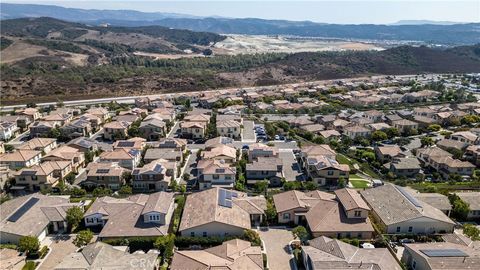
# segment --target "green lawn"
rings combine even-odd
[[[345,164],[349,165],[350,169],[353,169],[353,165],[352,161],[345,156],[346,155],[341,154],[337,154],[336,159],[337,157],[337,161],[341,164]]]
[[[365,188],[370,187],[368,186],[369,182],[364,180],[354,180],[350,179],[349,181],[353,186],[355,188]]]

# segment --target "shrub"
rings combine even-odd
[[[25,252],[28,254],[33,254],[38,253],[38,251],[40,247],[40,243],[37,237],[33,236],[23,236],[19,239],[19,243],[18,247],[21,252]]]
[[[309,234],[305,227],[301,226],[296,226],[292,231],[293,236],[296,238],[301,239],[299,240],[304,241],[308,240],[309,236]]]
[[[37,264],[36,262],[32,261],[27,261],[25,265],[22,268],[22,270],[34,270],[36,268]]]
[[[39,252],[39,257],[42,259],[46,256],[49,250],[50,249],[46,246],[43,246]]]
[[[242,236],[244,240],[249,241],[255,246],[260,246],[261,244],[261,240],[259,235],[256,231],[249,229],[245,229],[247,230],[244,230],[243,236]]]
[[[84,214],[81,208],[76,206],[73,207],[68,209],[66,213],[66,220],[70,229],[77,227],[82,220],[83,218],[83,214]]]
[[[78,232],[76,237],[73,242],[75,246],[80,247],[88,245],[91,241],[93,237],[93,233],[89,230],[84,230],[79,232]]]

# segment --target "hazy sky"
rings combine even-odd
[[[189,14],[201,16],[213,16],[236,17],[240,18],[249,17],[270,19],[309,20],[317,22],[336,23],[373,23],[377,24],[384,23],[391,23],[401,20],[425,20],[467,22],[480,22],[480,0],[460,1],[443,1],[423,0],[417,1],[411,0],[363,1],[359,0],[341,1],[275,1],[271,0],[263,1],[235,1],[231,0],[215,1],[207,1],[195,0],[185,1],[181,0],[177,1],[127,1],[123,0],[111,1],[97,1],[69,0],[57,1],[39,0],[35,1],[7,0],[3,2],[18,3],[52,4],[67,7],[90,9],[129,9],[150,12],[168,12]]]

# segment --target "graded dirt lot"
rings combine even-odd
[[[215,44],[214,52],[221,54],[242,54],[251,53],[274,52],[282,52],[289,53],[304,52],[327,51],[361,50],[382,50],[384,49],[373,44],[359,42],[335,40],[298,38],[279,36],[266,36],[260,35],[256,36],[252,35],[226,35],[229,37],[224,40]]]

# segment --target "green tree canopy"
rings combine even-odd
[[[83,230],[79,232],[78,232],[76,237],[73,241],[73,244],[79,248],[85,246],[89,244],[93,238],[93,234],[88,228],[87,230]]]
[[[77,227],[82,220],[83,218],[83,214],[84,214],[81,208],[76,206],[73,207],[68,209],[66,213],[66,220],[70,228]]]
[[[37,237],[33,236],[22,236],[19,240],[19,242],[18,247],[21,252],[25,252],[28,254],[32,254],[37,253],[40,247],[40,243]]]
[[[293,236],[296,238],[301,239],[299,240],[304,241],[308,240],[309,236],[309,234],[305,227],[301,226],[296,226],[292,231]]]

